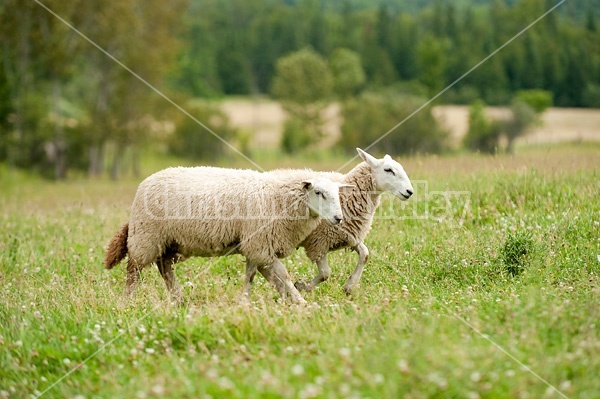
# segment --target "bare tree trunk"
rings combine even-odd
[[[67,145],[64,132],[64,128],[62,119],[60,112],[61,85],[58,79],[54,79],[52,83],[52,90],[53,112],[55,117],[54,126],[54,145],[55,151],[54,158],[55,180],[62,180],[66,178],[67,166]]]
[[[89,164],[88,171],[88,177],[97,177],[102,174],[103,166],[103,146],[97,143],[93,143],[95,144],[90,145],[88,149]]]
[[[110,176],[111,180],[117,180],[119,176],[120,167],[123,154],[123,146],[118,144],[117,144],[115,148],[114,155],[111,165],[110,170]]]
[[[14,133],[12,142],[7,151],[7,160],[8,164],[13,166],[23,161],[24,154],[29,149],[23,148],[25,124],[25,108],[24,99],[27,93],[31,88],[33,79],[30,67],[31,62],[31,47],[29,41],[29,35],[31,30],[32,20],[31,10],[27,7],[20,16],[21,20],[18,26],[18,45],[17,56],[11,69],[9,65],[10,57],[4,58],[4,64],[6,76],[11,82],[10,86],[13,88],[15,118],[14,119]],[[28,164],[31,159],[27,159]]]
[[[98,92],[95,108],[93,111],[93,118],[91,126],[93,130],[92,137],[92,144],[89,148],[88,152],[89,160],[88,176],[93,177],[99,176],[103,173],[104,165],[104,153],[106,140],[109,134],[109,124],[107,123],[108,101],[111,89],[109,76],[110,72],[110,64],[103,57],[95,61],[98,65],[101,74],[97,92]]]
[[[139,149],[135,148],[132,148],[132,171],[135,177],[139,178],[141,174],[140,169],[140,153]]]

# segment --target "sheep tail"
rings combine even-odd
[[[123,260],[127,254],[128,222],[122,226],[111,240],[105,254],[104,265],[106,269],[111,269]]]

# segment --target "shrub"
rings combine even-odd
[[[418,152],[431,153],[442,151],[446,146],[447,132],[440,127],[430,111],[432,107],[428,106],[408,118],[412,113],[425,103],[424,99],[409,95],[401,95],[391,92],[366,92],[344,103],[341,112],[343,117],[342,134],[340,145],[351,153],[355,148],[369,146],[399,123],[405,121],[375,145],[382,152],[393,154],[405,154]]]
[[[549,91],[538,89],[532,89],[530,90],[521,90],[516,93],[515,98],[517,101],[522,102],[528,105],[538,114],[544,112],[545,110],[553,105],[553,94]]]
[[[337,48],[332,54],[329,61],[329,66],[333,76],[334,82],[334,92],[341,98],[346,98],[356,93],[361,86],[365,83],[366,78],[359,54],[351,50],[344,48]]]
[[[272,87],[272,95],[281,101],[282,106],[290,117],[291,121],[285,125],[282,144],[285,151],[296,151],[321,137],[322,117],[322,111],[326,106],[333,89],[334,80],[326,60],[313,50],[308,48],[290,54],[279,59],[276,64],[276,69]],[[303,137],[293,138],[292,134],[299,134]]]
[[[330,96],[332,92],[334,81],[326,60],[321,56],[310,48],[306,48],[290,54],[279,59],[276,64],[276,68],[272,86],[272,93],[274,97],[280,100],[284,103],[291,103],[299,105],[313,104],[322,101]]]
[[[504,128],[507,139],[507,146],[506,150],[510,153],[513,152],[513,148],[514,140],[519,137],[524,136],[534,124],[539,123],[538,115],[534,109],[526,103],[516,98],[511,105],[510,109],[512,114],[511,119],[506,122]]]
[[[175,131],[170,137],[168,141],[168,150],[175,155],[191,159],[202,159],[213,160],[222,155],[225,151],[225,147],[224,143],[190,118],[180,113],[177,117]],[[236,136],[236,131],[229,123],[227,116],[216,105],[202,101],[191,101],[186,104],[186,108],[191,114],[224,140],[229,140]]]
[[[498,149],[498,144],[503,128],[502,122],[496,121],[492,121],[488,120],[484,113],[485,105],[484,101],[478,100],[471,105],[469,112],[469,129],[463,140],[463,145],[468,149],[475,151],[480,151],[486,153],[495,153]]]
[[[534,249],[535,243],[531,233],[527,231],[518,231],[514,233],[511,232],[506,239],[504,244],[501,248],[500,253],[501,259],[505,266],[506,271],[513,276],[520,274],[530,263],[531,255]]]
[[[296,153],[305,148],[314,141],[314,134],[311,134],[309,130],[298,118],[290,117],[285,123],[282,137],[281,148],[287,153],[291,154]]]

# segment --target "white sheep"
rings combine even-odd
[[[334,224],[339,224],[342,219],[339,197],[339,187],[344,185],[325,178],[303,179],[304,173],[294,170],[261,173],[255,171],[207,167],[165,169],[150,176],[139,185],[132,206],[129,222],[121,227],[109,244],[104,261],[106,269],[111,269],[128,255],[126,294],[134,293],[141,270],[155,262],[167,286],[176,301],[181,300],[181,290],[173,274],[172,265],[182,259],[192,256],[208,257],[241,254],[247,258],[245,294],[249,295],[251,282],[257,269],[274,285],[282,297],[289,295],[294,304],[305,302],[293,284],[290,276],[279,258],[288,256],[320,222],[319,216]]]
[[[318,275],[310,281],[299,281],[294,285],[300,290],[310,291],[320,283],[328,279],[330,275],[330,270],[327,260],[328,252],[345,248],[350,248],[357,252],[358,256],[357,265],[343,288],[348,295],[358,283],[368,258],[369,252],[363,241],[370,230],[376,209],[380,202],[380,195],[384,192],[390,193],[402,200],[408,200],[412,195],[414,190],[410,181],[401,164],[395,161],[388,155],[380,160],[357,148],[358,153],[364,161],[345,174],[330,172],[310,172],[305,174],[304,178],[325,177],[335,181],[353,185],[357,188],[343,192],[340,197],[344,219],[344,223],[336,226],[331,226],[321,222],[312,233],[299,246],[304,247],[308,258],[318,266]]]

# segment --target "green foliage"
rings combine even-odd
[[[194,160],[209,160],[214,161],[224,154],[226,150],[225,144],[211,133],[190,118],[184,115],[178,115],[175,130],[169,138],[168,146],[169,150],[172,154]],[[229,141],[235,139],[239,133],[230,124],[226,114],[222,111],[213,103],[195,100],[196,101],[187,101],[186,108],[197,120],[201,121],[213,132],[224,140]]]
[[[488,120],[485,114],[485,103],[480,100],[473,102],[469,110],[469,127],[467,133],[463,139],[463,145],[468,149],[475,151],[480,151],[484,153],[492,154],[498,152],[498,142],[501,135],[503,126],[501,122]]]
[[[277,60],[276,73],[273,83],[272,92],[275,97],[281,100],[283,107],[292,119],[285,124],[282,145],[285,152],[294,152],[317,140],[321,135],[322,123],[322,112],[332,93],[334,80],[326,60],[309,47]],[[291,137],[296,134],[299,137]]]
[[[595,108],[600,108],[600,84],[589,83],[586,87],[582,95],[583,101],[585,106]]]
[[[528,105],[538,114],[542,114],[545,110],[553,105],[552,93],[550,91],[538,89],[532,89],[528,90],[521,90],[515,93],[515,99]]]
[[[315,134],[311,134],[309,127],[304,124],[302,120],[294,117],[291,117],[285,121],[281,145],[284,152],[291,154],[297,153],[313,143],[315,138]]]
[[[10,114],[0,114],[0,128],[7,143],[7,149],[0,152],[0,156],[12,165],[41,170],[44,175],[63,179],[68,168],[84,170],[88,168],[89,175],[102,174],[104,162],[108,163],[113,177],[118,176],[124,151],[128,148],[142,146],[147,135],[149,120],[160,116],[156,103],[160,99],[122,67],[90,45],[66,25],[38,4],[9,0],[0,9],[0,46],[3,56],[3,75],[0,84],[3,93],[10,93]],[[99,46],[144,79],[155,84],[161,81],[172,64],[178,48],[177,35],[185,0],[177,0],[168,4],[154,0],[147,1],[135,0],[126,3],[100,2],[69,2],[50,0],[44,4],[93,40]],[[104,158],[108,146],[115,149],[112,159]],[[70,115],[64,104],[70,104],[72,109],[78,109],[77,115]]]
[[[518,99],[514,99],[510,108],[511,114],[510,118],[503,120],[489,120],[485,113],[485,103],[482,101],[477,101],[473,103],[469,111],[469,129],[463,140],[463,144],[467,149],[492,154],[498,152],[500,144],[501,137],[506,137],[506,151],[510,153],[513,152],[514,140],[526,134],[533,125],[539,122],[539,117],[533,108],[526,103]]]
[[[417,46],[416,51],[417,60],[416,61],[420,81],[428,88],[428,93],[430,97],[436,95],[440,90],[444,88],[445,83],[445,74],[447,55],[447,42],[432,35],[425,35],[421,40]]]
[[[313,104],[324,101],[331,95],[333,86],[333,78],[325,59],[313,50],[309,48],[304,49],[288,55],[278,60],[276,66],[272,89],[273,96],[285,103],[293,103],[301,106]]]
[[[329,61],[329,66],[333,76],[334,82],[334,93],[341,98],[346,98],[356,93],[365,82],[366,78],[361,62],[360,56],[357,52],[344,48],[337,48],[332,54]]]
[[[525,135],[532,126],[540,120],[534,109],[526,103],[517,99],[515,99],[510,107],[512,116],[510,120],[506,121],[504,130],[508,141],[507,146],[507,151],[512,153],[514,140],[519,137]]]
[[[47,0],[45,4],[146,81],[165,92],[212,98],[228,94],[269,93],[281,84],[276,81],[278,60],[308,47],[319,68],[297,69],[294,89],[280,93],[289,112],[319,136],[318,120],[323,100],[333,93],[343,98],[364,89],[398,88],[411,94],[431,96],[463,74],[554,4],[543,0],[431,2],[366,1],[352,0],[343,2],[234,0],[178,0],[167,2],[155,0],[119,2],[100,0],[94,2]],[[158,137],[150,129],[166,119],[164,100],[37,3],[5,0],[0,7],[0,49],[3,61],[0,76],[0,160],[61,178],[65,168],[85,171],[93,177],[108,171],[116,178],[123,168],[124,152],[135,153]],[[502,51],[493,56],[440,99],[450,102],[469,103],[480,97],[489,104],[508,105],[517,91],[541,87],[551,93],[556,106],[598,107],[598,83],[600,64],[598,17],[599,6],[594,2],[576,2],[559,8]],[[83,111],[75,129],[60,126],[56,104],[64,102],[74,104]],[[331,77],[323,64],[330,59]]]
[[[529,265],[532,253],[535,248],[535,242],[530,231],[519,230],[516,232],[510,232],[500,250],[500,256],[506,270],[510,275],[515,276],[524,271]]]
[[[194,89],[197,95],[231,94],[252,91],[269,92],[273,82],[276,61],[290,53],[309,47],[330,60],[337,48],[344,48],[359,53],[366,77],[364,86],[371,89],[386,87],[398,82],[419,79],[431,96],[463,74],[552,6],[552,2],[536,0],[457,2],[402,2],[394,1],[368,2],[346,1],[341,4],[310,1],[277,2],[226,0],[194,0],[188,14],[189,31],[185,35],[186,44],[181,59],[182,88]],[[596,82],[600,55],[597,50],[598,34],[595,19],[600,8],[588,9],[585,1],[572,5],[564,5],[534,26],[522,40],[515,41],[464,79],[463,83],[477,90],[475,99],[471,90],[452,93],[464,104],[480,97],[489,104],[507,105],[517,90],[541,87],[552,92],[557,106],[586,106],[577,95],[590,83]],[[568,6],[570,11],[561,13]]]
[[[375,147],[381,152],[386,152],[392,154],[431,153],[439,152],[445,149],[447,133],[443,131],[431,113],[431,107],[426,107],[410,117],[410,115],[426,102],[423,98],[407,95],[400,95],[389,91],[380,93],[372,92],[366,92],[348,101],[342,105],[342,114],[344,121],[342,127],[342,135],[339,145],[349,152],[353,152],[355,148],[368,146],[399,123],[404,122],[395,128],[393,133],[381,140]]]

